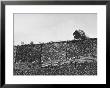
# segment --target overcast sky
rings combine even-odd
[[[44,14],[14,14],[14,43],[17,44],[21,44],[21,40],[22,41],[27,44],[28,42],[29,44],[32,40],[35,43],[44,42],[57,41],[61,41],[70,40],[74,39],[73,34],[73,32],[77,29],[85,30],[84,31],[88,37],[97,37],[97,14],[76,14],[72,13],[68,14],[46,14],[42,13]]]

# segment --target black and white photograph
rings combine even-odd
[[[26,86],[35,84],[35,86],[38,84],[95,84],[106,84],[106,70],[107,62],[106,64],[107,58],[107,45],[107,36],[109,32],[108,30],[109,22],[109,12],[108,8],[110,5],[105,2],[85,2],[87,1],[82,2],[72,1],[68,2],[64,1],[59,2],[55,1],[47,2],[49,1],[42,2],[38,1],[32,2],[16,2],[2,2],[2,20],[2,27],[1,33],[2,33],[1,37],[2,41],[1,48],[2,52],[1,67],[2,74],[1,75],[3,83],[1,84],[14,84],[15,86],[19,84],[26,84]]]
[[[97,13],[14,13],[13,16],[13,75],[25,75],[27,76],[32,75],[30,76],[38,75],[42,75],[46,76],[51,75],[51,76],[58,75],[71,75],[75,76],[80,75],[88,75],[97,76]]]

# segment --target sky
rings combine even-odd
[[[80,29],[84,31],[88,37],[92,38],[96,38],[97,36],[97,14],[93,13],[83,13],[85,14],[77,13],[51,13],[38,13],[34,14],[14,14],[14,44],[17,45],[21,44],[21,42],[25,42],[23,43],[28,44],[32,41],[36,44],[40,42],[44,42],[44,43],[52,41],[54,42],[57,41],[61,41],[72,40],[74,39],[73,34],[76,29]]]

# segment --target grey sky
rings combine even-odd
[[[72,33],[78,28],[85,31],[86,34],[90,37],[97,37],[97,14],[94,13],[90,14],[76,14],[72,13],[60,14],[46,14],[42,13],[44,14],[14,14],[14,40],[15,44],[20,44],[22,40],[25,43],[30,43],[30,41],[33,41],[35,43],[44,42],[55,41],[59,41],[70,40],[74,39]]]

